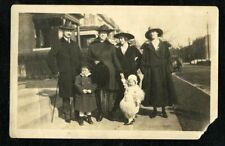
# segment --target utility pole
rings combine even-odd
[[[207,40],[206,44],[207,42],[206,49],[206,59],[209,60],[210,60],[210,38],[209,31],[209,27],[208,20],[206,25],[207,29],[207,33],[206,40],[207,38],[206,42]]]

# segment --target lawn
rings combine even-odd
[[[181,72],[176,72],[176,75],[184,79],[185,80],[190,82],[203,89],[205,89],[209,91],[210,89],[210,66],[193,65],[185,64],[184,65]]]

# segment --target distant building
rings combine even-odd
[[[205,35],[207,36],[200,37],[196,39],[190,44],[189,45],[184,47],[180,49],[180,51],[182,58],[185,62],[190,62],[195,61],[199,62],[206,61],[210,62],[211,58],[211,46],[210,42],[211,42],[210,38],[211,36],[209,35]]]

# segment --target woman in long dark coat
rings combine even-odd
[[[105,79],[105,81],[104,85],[101,85],[99,90],[97,92],[97,103],[99,114],[97,118],[97,121],[101,121],[103,116],[103,115],[109,117],[111,114],[118,92],[119,87],[118,85],[117,74],[122,73],[122,69],[116,55],[116,51],[114,45],[108,41],[107,37],[108,35],[112,30],[107,27],[109,26],[103,25],[98,29],[99,35],[99,37],[90,45],[88,55],[89,60],[97,66],[101,63],[102,64],[107,67],[108,73],[108,78]],[[97,75],[97,77],[101,79],[101,78],[105,78],[105,77],[107,73],[102,72],[102,73]]]
[[[162,107],[161,117],[167,118],[167,114],[165,110],[165,107],[174,103],[176,98],[175,96],[175,92],[171,74],[171,64],[169,48],[168,43],[164,42],[158,38],[163,35],[163,31],[161,29],[157,28],[152,28],[154,29],[148,28],[150,29],[146,32],[145,37],[149,40],[143,44],[141,48],[143,51],[141,66],[142,73],[144,74],[144,78],[142,83],[142,87],[145,92],[146,97],[145,98],[144,104],[147,105],[153,106],[154,109],[152,114],[150,114],[151,119],[157,115],[157,107]]]
[[[113,36],[118,39],[119,39],[119,43],[117,45],[116,52],[117,56],[122,68],[125,78],[127,79],[129,75],[134,74],[137,76],[137,71],[140,67],[141,59],[141,54],[139,50],[134,46],[129,44],[128,41],[132,39],[134,39],[134,37],[133,35],[129,33],[124,33],[122,32],[115,35]],[[119,108],[119,104],[123,97],[124,93],[124,88],[122,84],[122,82],[120,82],[119,94],[115,104],[114,111],[115,111]]]
[[[119,43],[117,48],[116,50],[117,56],[122,67],[125,78],[127,78],[130,74],[134,74],[137,75],[137,71],[140,67],[141,55],[140,51],[134,46],[129,44],[128,43],[129,40],[134,39],[134,36],[132,34],[126,33],[119,33],[115,35],[114,36],[114,37],[119,39]]]

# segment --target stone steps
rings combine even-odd
[[[52,107],[50,99],[48,94],[43,95],[39,94],[45,89],[31,88],[26,88],[22,87],[18,89],[17,111],[17,127],[20,129],[25,129],[29,128],[38,127],[38,126],[46,123],[50,123],[51,121]]]

